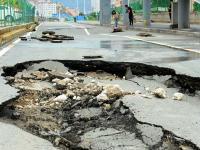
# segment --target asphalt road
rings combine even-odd
[[[17,63],[28,61],[52,59],[69,60],[80,60],[83,56],[94,55],[102,55],[102,60],[119,62],[137,62],[171,68],[176,70],[177,73],[200,77],[200,49],[199,51],[200,44],[200,40],[196,38],[163,34],[159,34],[153,33],[153,37],[143,38],[137,36],[138,32],[134,31],[129,31],[118,33],[111,33],[112,29],[107,27],[100,27],[70,23],[61,23],[56,22],[52,23],[43,23],[40,25],[35,33],[27,34],[29,41],[22,41],[18,40],[11,44],[3,48],[0,52],[0,67],[7,66],[11,66]],[[57,44],[48,42],[43,42],[36,40],[30,39],[30,36],[40,36],[41,32],[47,30],[54,30],[58,34],[70,35],[75,37],[75,41],[66,41]],[[17,91],[9,86],[5,84],[5,80],[0,76],[0,103],[1,103],[17,95]],[[0,136],[0,142],[2,138],[9,141],[14,133],[20,136],[16,138],[25,140],[25,143],[29,143],[23,137],[24,131],[20,131],[13,126],[8,126],[2,122],[0,125],[0,135],[3,135],[3,131],[10,130],[9,136],[3,137]],[[34,136],[30,135],[29,140],[33,143],[27,146],[37,149],[42,145],[36,140],[31,140]],[[2,149],[9,149],[8,144],[2,146],[0,143]],[[9,146],[17,142],[10,140]],[[191,52],[183,49],[191,49],[197,52]],[[11,139],[15,140],[15,136]],[[168,48],[171,46],[175,48]],[[18,149],[21,149],[20,145]],[[0,73],[2,73],[1,69]],[[47,143],[48,147],[49,143]]]

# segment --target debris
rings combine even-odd
[[[84,59],[94,59],[103,58],[103,57],[99,55],[97,56],[83,56]]]
[[[144,94],[140,96],[145,98],[149,99],[152,99],[152,96],[147,95]]]
[[[64,94],[63,94],[59,96],[54,99],[54,101],[57,101],[62,102],[66,101],[68,97]]]
[[[176,100],[180,101],[183,100],[184,94],[180,93],[174,93],[173,98],[171,99]]]
[[[109,104],[103,104],[104,111],[105,110],[107,111],[111,110],[111,105]]]
[[[51,40],[51,43],[62,43],[64,41],[60,40]]]
[[[137,95],[141,94],[143,93],[139,90],[136,90],[135,93]]]
[[[107,85],[104,89],[103,93],[105,93],[108,97],[109,98],[118,98],[122,96],[123,96],[123,91],[120,87],[119,85]]]
[[[47,73],[42,71],[36,71],[30,74],[34,76],[35,76],[37,80],[44,80],[48,78],[49,77]]]
[[[152,37],[152,34],[148,33],[140,33],[138,34],[137,35],[137,36],[146,37]]]
[[[46,35],[47,34],[51,35],[55,35],[55,32],[53,31],[43,31],[42,34]]]
[[[153,95],[154,95],[159,98],[166,98],[166,91],[162,88],[158,88],[153,91]]]
[[[100,102],[104,102],[109,100],[108,96],[104,93],[102,93],[97,96],[97,100]]]
[[[11,116],[11,119],[16,120],[20,118],[20,113],[18,112],[13,112]]]
[[[120,113],[124,115],[126,115],[129,111],[129,110],[125,108],[123,107],[124,106],[120,107]]]

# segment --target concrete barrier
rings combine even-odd
[[[33,22],[34,23],[22,24],[24,25],[19,25],[8,27],[7,27],[0,29],[0,46],[1,46],[6,43],[11,41],[15,38],[19,37],[20,36],[27,32],[32,31],[37,25],[37,24]]]

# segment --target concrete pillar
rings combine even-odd
[[[151,0],[143,0],[143,10],[144,24],[145,28],[146,27],[150,26],[151,22],[150,16],[151,14]]]
[[[129,24],[128,12],[127,14],[126,11],[125,5],[128,5],[128,0],[124,0],[122,1],[123,15],[123,24],[124,26],[128,26]]]
[[[178,3],[176,2],[172,2],[172,13],[171,11],[172,15],[171,21],[172,25],[177,25],[178,23]]]
[[[111,23],[111,0],[100,0],[100,25],[110,25]]]
[[[178,27],[179,29],[188,28],[190,27],[189,19],[190,13],[190,0],[178,0]]]

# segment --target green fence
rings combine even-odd
[[[194,11],[196,12],[200,12],[200,4],[196,2],[194,2],[193,7]]]
[[[151,0],[151,11],[154,12],[159,12],[168,11],[169,3],[170,5],[170,0]],[[137,12],[142,12],[143,6],[143,0],[130,0],[130,6]],[[194,2],[193,5],[193,11],[198,12],[200,12],[200,4],[196,2]]]
[[[26,0],[0,0],[0,26],[2,27],[16,25],[22,24],[34,21],[35,11],[35,7],[34,7]]]
[[[151,11],[154,12],[163,12],[168,11],[169,3],[170,5],[170,0],[151,0]],[[141,12],[143,8],[143,0],[130,0],[130,6],[137,12]]]

